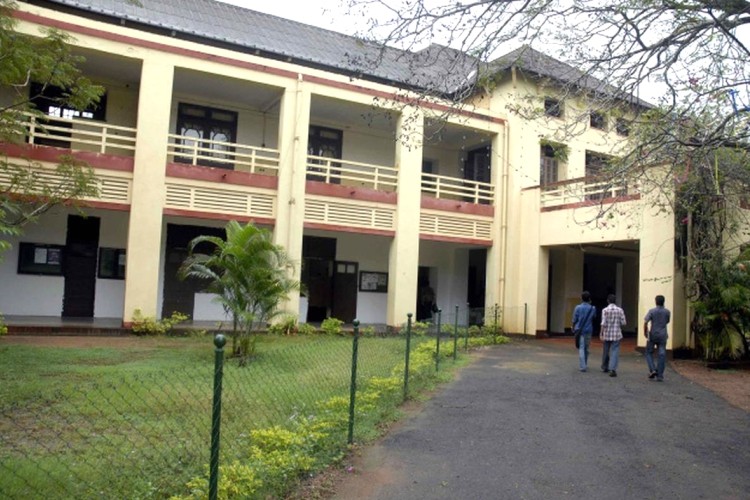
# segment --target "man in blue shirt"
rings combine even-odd
[[[593,329],[593,321],[596,316],[596,308],[591,303],[590,292],[584,291],[581,295],[582,303],[576,306],[573,313],[572,324],[574,334],[580,332],[581,337],[579,345],[579,368],[581,372],[586,372],[590,345]]]
[[[649,379],[663,381],[666,356],[666,345],[668,337],[667,329],[667,325],[670,321],[671,315],[670,311],[664,307],[665,297],[658,294],[655,298],[656,307],[649,310],[644,319],[644,334],[647,339],[646,352],[646,358],[649,370]],[[654,347],[658,348],[657,361],[657,366],[654,365],[653,355]],[[649,321],[652,325],[649,331]]]

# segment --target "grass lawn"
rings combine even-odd
[[[210,428],[213,382],[214,350],[211,337],[194,338],[141,338],[130,347],[106,348],[58,348],[0,344],[0,498],[162,498],[184,490],[185,481],[203,472],[209,458]],[[222,461],[242,454],[249,430],[283,423],[334,396],[349,396],[352,343],[350,338],[317,336],[305,337],[266,337],[260,338],[257,358],[242,369],[230,358],[225,365],[222,417]],[[384,377],[404,362],[404,338],[362,338],[359,347],[358,380],[363,381],[373,376]]]

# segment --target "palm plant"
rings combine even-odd
[[[190,241],[189,254],[180,269],[180,278],[192,277],[208,281],[206,291],[216,294],[216,299],[233,321],[232,340],[232,353],[240,358],[240,364],[244,365],[254,353],[258,329],[280,313],[279,306],[292,290],[298,289],[299,283],[291,278],[293,266],[282,246],[273,243],[271,232],[249,223],[244,225],[231,220],[226,227],[226,239],[214,236],[200,236]],[[214,249],[209,253],[195,252],[198,245],[210,245]]]
[[[707,286],[700,300],[694,302],[696,314],[693,323],[693,327],[699,335],[706,360],[715,361],[729,358],[750,357],[750,342],[747,337],[750,332],[750,272],[748,259],[750,251],[746,252],[726,266],[705,266],[703,272],[710,278],[705,280],[711,286]]]

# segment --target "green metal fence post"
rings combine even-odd
[[[466,331],[464,349],[468,351],[468,342],[469,334],[470,318],[471,312],[470,307],[470,303],[467,302],[466,327]]]
[[[222,389],[223,367],[223,348],[226,343],[225,335],[217,334],[214,339],[215,351],[214,387],[213,396],[212,426],[210,460],[209,495],[209,500],[216,500],[218,493],[219,457],[220,441],[221,405]]]
[[[453,355],[454,363],[457,359],[457,342],[459,333],[458,330],[458,321],[459,307],[457,304],[455,307],[454,330],[454,338]]]
[[[354,418],[356,391],[356,376],[357,372],[358,350],[359,326],[359,320],[354,319],[353,323],[354,329],[353,334],[352,365],[350,391],[349,419],[348,432],[348,444],[353,444]]]
[[[436,338],[436,371],[440,370],[439,369],[440,347],[440,341],[441,319],[441,313],[442,313],[441,309],[437,309],[437,322],[436,327],[437,325]]]
[[[411,334],[412,320],[413,314],[408,312],[407,317],[406,342],[405,363],[404,380],[403,399],[406,400],[408,396],[409,365],[410,355],[410,344]]]

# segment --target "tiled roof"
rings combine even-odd
[[[56,4],[113,18],[175,32],[177,36],[191,36],[218,43],[230,44],[248,51],[259,51],[274,57],[291,60],[306,65],[320,66],[336,72],[384,81],[408,88],[425,88],[446,94],[453,94],[469,86],[475,79],[479,65],[477,60],[457,50],[435,44],[417,52],[408,52],[392,48],[387,48],[350,36],[213,0],[140,0],[136,3],[125,0],[31,0],[31,3]],[[514,65],[536,74],[575,83],[591,90],[613,92],[612,88],[564,63],[528,47],[522,47],[503,56],[482,68],[494,71],[505,71]]]
[[[528,46],[523,46],[496,59],[489,63],[489,71],[498,72],[507,70],[514,66],[522,70],[535,75],[550,78],[558,81],[572,84],[579,88],[609,96],[616,96],[630,103],[645,107],[652,107],[649,103],[630,95],[625,95],[616,88],[599,79],[593,77],[568,64],[540,52]]]
[[[114,18],[172,31],[178,34],[198,37],[211,41],[229,44],[252,51],[258,50],[283,59],[289,58],[297,62],[325,67],[349,75],[361,74],[394,83],[417,85],[431,83],[434,76],[445,73],[415,62],[414,54],[391,48],[381,50],[380,46],[363,41],[358,38],[213,0],[139,0],[140,6],[124,0],[50,0],[40,3],[57,4]]]

